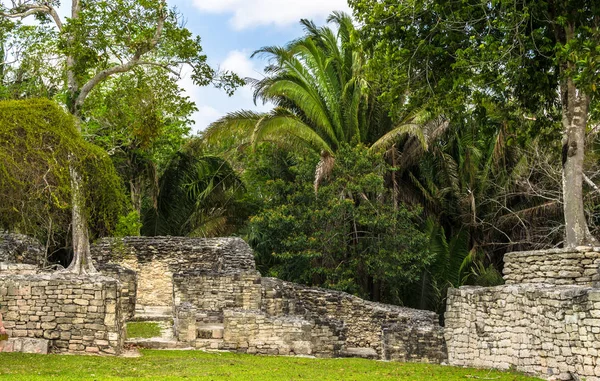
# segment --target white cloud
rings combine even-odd
[[[270,104],[264,105],[261,103],[254,105],[253,100],[253,92],[251,86],[245,86],[237,90],[231,98],[223,91],[210,86],[204,87],[197,86],[191,81],[189,70],[184,74],[180,84],[192,101],[196,103],[198,110],[192,117],[195,122],[192,132],[198,132],[203,130],[209,125],[230,112],[241,110],[265,111],[270,110],[272,106]],[[263,62],[251,61],[249,52],[237,50],[231,50],[218,67],[222,70],[228,70],[234,72],[242,77],[246,77],[261,78]]]
[[[234,50],[229,52],[220,67],[223,70],[231,71],[237,74],[242,77],[249,77],[256,78],[262,76],[262,70],[256,66],[256,62],[251,61],[250,54],[246,51]]]
[[[194,5],[201,11],[212,13],[223,13],[232,14],[230,22],[235,29],[239,30],[261,25],[272,25],[283,26],[296,23],[302,18],[306,18],[311,19],[317,17],[322,18],[334,11],[342,11],[351,12],[346,0],[194,0]]]
[[[222,115],[217,109],[209,105],[198,105],[198,111],[192,116],[196,123],[195,126],[197,131],[199,126],[203,129],[215,121],[219,119]]]

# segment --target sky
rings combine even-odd
[[[243,77],[261,78],[266,61],[259,59],[250,59],[252,52],[264,46],[282,45],[303,35],[303,30],[299,23],[301,18],[311,19],[319,25],[324,24],[327,17],[332,11],[342,11],[351,12],[346,0],[168,0],[169,5],[176,7],[184,17],[188,29],[202,38],[202,45],[211,65],[222,70],[230,70]],[[234,96],[228,97],[224,91],[209,87],[196,87],[187,76],[181,80],[181,84],[190,98],[196,103],[199,110],[193,117],[196,123],[193,128],[194,132],[202,131],[211,123],[230,112],[244,109],[248,110],[265,111],[270,109],[269,105],[253,105],[252,88],[246,87],[237,90]]]

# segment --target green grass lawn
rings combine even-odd
[[[161,331],[160,327],[157,323],[149,322],[129,322],[126,324],[127,338],[149,338],[156,337],[161,335]]]
[[[483,380],[512,381],[532,381],[537,379],[517,374],[418,364],[389,363],[357,359],[318,359],[283,357],[265,357],[227,353],[206,353],[198,351],[159,351],[143,350],[141,358],[125,358],[60,355],[48,355],[0,354],[0,380],[115,380],[119,379],[142,380],[283,380],[387,380],[426,381]]]

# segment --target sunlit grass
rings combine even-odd
[[[47,355],[0,354],[0,379],[5,380],[113,380],[121,379],[138,380],[258,380],[367,380],[446,381],[482,379],[502,381],[532,381],[537,379],[518,374],[483,370],[475,370],[435,365],[382,362],[358,359],[318,359],[283,357],[266,357],[225,353],[208,353],[197,351],[161,351],[143,350],[141,358],[129,358]]]

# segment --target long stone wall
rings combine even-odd
[[[507,254],[505,258],[505,278],[507,285],[490,288],[470,287],[449,290],[447,302],[445,336],[448,349],[448,360],[451,365],[458,366],[507,369],[512,368],[552,380],[575,380],[600,381],[600,288],[592,287],[598,277],[599,250],[584,247],[573,250],[553,250]]]
[[[291,283],[272,278],[263,278],[263,310],[270,316],[299,315],[309,320],[313,319],[322,320],[327,319],[341,323],[345,329],[344,352],[348,355],[359,355],[366,357],[437,363],[446,360],[446,354],[442,329],[439,325],[436,313],[371,302],[359,298],[342,292],[323,289],[317,289]]]
[[[100,276],[78,276],[63,274],[39,274],[35,275],[5,275],[0,277],[0,308],[8,335],[12,338],[33,338],[49,340],[53,352],[119,354],[122,349],[124,337],[124,320],[121,312],[120,285],[117,280]]]
[[[539,283],[561,285],[575,285],[590,286],[600,280],[600,275],[598,271],[600,263],[600,248],[580,247],[576,249],[556,249],[541,251],[530,251],[510,253],[505,255],[504,277],[507,284],[530,283]]]
[[[236,272],[243,271],[256,270],[253,252],[243,240],[238,238],[213,238],[209,239],[177,237],[127,237],[125,238],[107,238],[99,241],[92,246],[92,255],[97,263],[117,263],[125,259],[131,259],[135,258],[138,263],[148,263],[157,261],[168,263],[170,271],[175,273],[185,271],[209,272],[211,273],[232,271]]]

